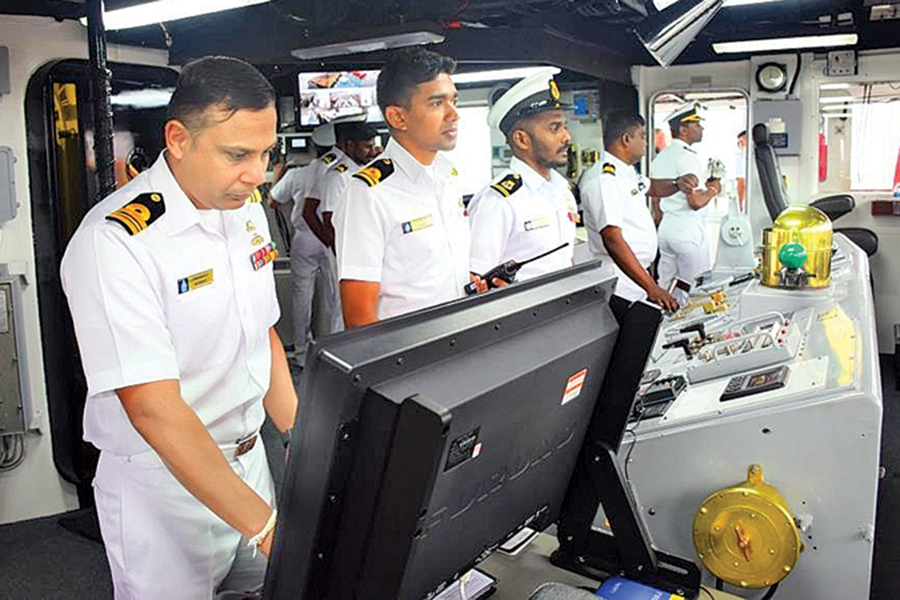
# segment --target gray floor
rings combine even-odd
[[[36,520],[0,526],[0,599],[39,599],[43,600],[104,599],[112,597],[110,577],[102,545],[73,534],[59,526],[55,516]],[[887,469],[879,491],[879,502],[871,600],[892,600],[898,597],[896,575],[900,570],[900,515],[893,509],[900,504],[900,392],[896,391],[892,357],[881,357],[884,395],[884,429],[882,453],[882,463]],[[277,486],[282,481],[283,449],[277,432],[267,428],[264,437]],[[504,598],[515,598],[505,589]],[[523,589],[520,598],[527,599],[527,591]]]

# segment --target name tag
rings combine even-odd
[[[178,294],[180,295],[211,284],[213,283],[213,272],[211,268],[207,270],[203,271],[178,280]]]
[[[279,253],[275,242],[273,241],[253,253],[250,257],[254,270],[259,270],[278,257]]]
[[[429,214],[429,215],[424,216],[401,224],[402,233],[407,234],[433,226],[433,215]]]
[[[545,228],[550,226],[550,217],[541,217],[527,221],[525,221],[524,226],[525,230],[528,231]]]

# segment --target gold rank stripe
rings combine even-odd
[[[121,209],[110,214],[107,218],[113,220],[117,221],[124,225],[131,235],[136,234],[146,229],[146,225],[140,222],[127,213],[123,212]]]

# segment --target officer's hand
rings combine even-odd
[[[715,189],[716,194],[720,194],[722,189],[721,185],[721,181],[718,179],[709,179],[706,183],[707,189]]]
[[[269,532],[263,540],[259,547],[259,551],[268,558],[270,556],[274,537],[274,527],[273,530]]]
[[[488,285],[486,281],[482,277],[475,273],[470,272],[470,280],[474,285],[478,294],[488,290]]]
[[[678,303],[672,295],[658,285],[654,285],[648,293],[647,296],[649,301],[658,304],[664,309],[671,312],[677,311],[679,307]]]
[[[684,193],[689,193],[695,190],[699,185],[699,178],[695,175],[690,173],[678,177],[675,181],[677,189]]]

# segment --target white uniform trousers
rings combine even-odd
[[[660,254],[659,271],[659,286],[666,290],[673,278],[677,276],[693,286],[695,278],[711,268],[709,251],[703,218],[699,216],[676,216],[669,214],[664,214],[658,233]]]
[[[153,451],[125,457],[102,451],[93,485],[101,530],[112,576],[116,600],[153,600],[158,599],[209,600],[213,598],[226,598],[232,593],[259,590],[263,585],[267,560],[261,553],[254,556],[245,538],[201,503],[180,484]],[[239,458],[233,458],[236,446],[221,447],[234,471],[269,504],[274,506],[274,488],[262,439],[257,439],[255,446]]]
[[[317,278],[321,286],[320,291],[326,311],[325,322],[329,324],[330,333],[340,331],[343,327],[340,303],[333,266],[334,262],[328,255],[330,252],[310,231],[296,230],[292,239],[291,257],[293,341],[296,352],[296,360],[300,366],[304,365],[308,343],[312,338],[312,308]]]

